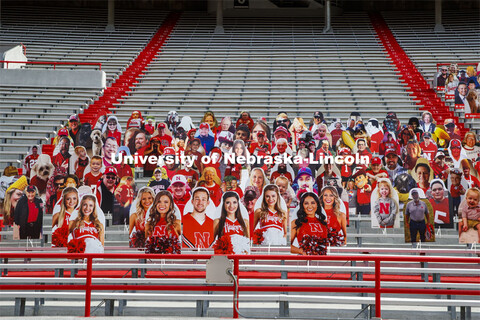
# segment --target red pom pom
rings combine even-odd
[[[141,248],[145,247],[145,240],[146,242],[145,236],[145,232],[141,230],[138,230],[134,232],[130,238],[129,243],[130,248]]]
[[[217,254],[225,254],[223,255],[230,254],[234,254],[233,246],[231,241],[231,237],[228,235],[224,235],[218,239],[217,240],[214,246],[214,253]]]
[[[328,241],[330,246],[343,246],[345,243],[345,237],[343,236],[343,232],[340,233],[335,229],[331,227],[330,227],[327,235]]]
[[[145,244],[145,253],[162,254],[181,254],[181,249],[179,240],[176,235],[168,235],[170,236],[152,237],[148,238]]]
[[[308,255],[326,255],[327,251],[327,245],[328,247],[327,239],[315,236],[307,235],[305,235],[302,239],[300,243],[300,248]]]
[[[68,253],[84,253],[85,251],[86,245],[84,239],[72,239],[68,244]]]
[[[258,229],[254,231],[253,236],[252,235],[253,244],[257,245],[261,245],[264,240],[263,234],[263,230],[259,229]]]
[[[61,228],[57,228],[52,234],[52,245],[55,247],[65,247],[67,246],[68,238],[68,225],[64,223]]]

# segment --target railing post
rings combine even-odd
[[[85,288],[86,292],[85,297],[85,317],[90,317],[91,297],[91,293],[92,273],[92,258],[88,257],[87,260],[87,268],[86,283]]]
[[[233,310],[233,318],[239,318],[238,309],[238,291],[236,292],[234,291]],[[239,261],[237,257],[235,257],[234,260],[234,268],[233,272],[236,278],[237,283],[233,287],[235,291],[235,287],[239,285]]]
[[[380,271],[381,262],[377,257],[375,260],[375,315],[377,318],[381,318],[381,294],[380,290],[381,284],[381,269]]]

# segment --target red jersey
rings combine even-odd
[[[436,145],[434,143],[430,143],[427,147],[425,144],[425,142],[421,142],[420,145],[424,157],[430,161],[428,162],[433,162],[438,149]]]
[[[300,244],[304,236],[306,235],[315,236],[321,238],[327,238],[327,228],[325,225],[321,224],[319,220],[315,217],[307,217],[307,222],[302,224],[301,226],[297,231],[297,239]]]
[[[84,221],[84,226],[82,227],[77,227],[73,230],[72,234],[74,239],[78,239],[93,238],[99,239],[99,234],[93,222],[88,222]]]
[[[96,186],[98,182],[102,176],[102,174],[100,173],[96,176],[93,175],[92,172],[90,172],[86,174],[84,178],[84,185],[87,186]]]
[[[438,203],[432,198],[433,199],[429,199],[434,211],[434,222],[438,224],[449,224],[450,222],[450,208],[448,198],[445,198],[442,202]]]
[[[232,221],[227,217],[225,221],[224,227],[223,232],[224,230],[224,235],[231,235],[229,236],[236,234],[243,236],[244,236],[244,232],[242,227],[236,218],[234,221]]]
[[[188,248],[211,248],[214,242],[213,227],[213,220],[206,215],[204,221],[201,225],[195,218],[193,218],[190,212],[183,217],[183,247]]]
[[[38,154],[34,155],[32,154],[28,156],[27,156],[24,161],[25,173],[26,177],[30,179],[30,175],[31,169],[37,161],[39,156]]]
[[[452,198],[459,198],[461,196],[461,192],[462,190],[465,191],[465,189],[460,185],[454,186],[456,185],[451,185],[450,187],[450,191]]]
[[[216,207],[218,207],[221,201],[222,196],[223,192],[221,190],[220,186],[219,186],[216,184],[212,185],[214,186],[203,186],[209,191],[210,197]]]
[[[152,237],[159,237],[172,235],[176,235],[173,225],[168,229],[167,228],[167,222],[165,218],[160,218],[156,225],[155,226],[152,235]]]
[[[262,229],[265,231],[269,228],[276,228],[282,231],[284,231],[283,220],[283,218],[279,217],[276,212],[271,212],[269,209],[269,211],[265,218],[261,219],[260,222],[260,229]]]
[[[371,195],[372,192],[370,190],[369,192],[365,191],[365,188],[360,188],[362,189],[357,189],[357,203],[360,205],[366,205],[370,203]]]
[[[371,138],[370,143],[370,149],[372,153],[378,153],[380,148],[380,144],[383,139],[384,135],[381,130],[374,134],[369,138]]]
[[[124,184],[116,188],[120,190],[119,193],[116,193],[116,198],[119,203],[123,206],[127,206],[131,204],[132,204],[133,200],[134,192],[132,187],[126,184]]]
[[[52,160],[53,165],[58,168],[65,164],[69,165],[68,164],[69,162],[69,158],[65,158],[61,153],[59,153],[55,155]]]

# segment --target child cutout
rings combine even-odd
[[[371,202],[373,206],[371,224],[372,228],[396,228],[400,227],[399,214],[399,203],[398,196],[391,183],[390,179],[386,178],[382,178],[377,181],[377,186],[372,193]]]
[[[449,181],[450,185],[449,190],[452,197],[453,209],[454,215],[458,215],[458,210],[459,206],[468,187],[466,187],[466,182],[463,178],[463,172],[458,169],[454,169],[450,171]]]
[[[460,205],[459,210],[459,214],[461,214],[461,219],[459,222],[459,239],[460,243],[478,243],[480,236],[480,190],[476,188],[471,188],[467,190],[465,199]],[[475,240],[475,237],[472,233],[466,234],[471,229],[476,229],[478,236]]]
[[[84,180],[84,185],[87,186],[92,187],[96,187],[97,183],[102,176],[101,170],[102,168],[102,164],[103,162],[101,157],[99,156],[93,156],[90,162],[90,171],[87,173],[85,173]]]
[[[87,154],[86,148],[83,146],[79,146],[75,147],[75,154],[77,158],[74,162],[74,172],[77,177],[81,180],[83,179],[85,169],[88,165],[90,161],[90,159]]]

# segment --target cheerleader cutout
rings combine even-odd
[[[78,214],[76,218],[70,221],[69,228],[69,234],[68,253],[103,253],[104,249],[105,221],[105,217],[94,195],[89,194],[83,196],[78,207]]]
[[[214,246],[215,254],[246,254],[250,253],[249,226],[248,214],[246,210],[240,202],[240,196],[235,192],[229,191],[222,195],[222,200],[219,207],[217,209],[217,217],[214,221],[214,235],[216,242]]]
[[[255,204],[254,225],[255,226],[253,238],[254,244],[268,246],[272,245],[281,246],[285,246],[287,243],[286,238],[287,232],[288,210],[285,202],[280,194],[278,186],[269,184],[264,187],[263,192],[259,199]]]

